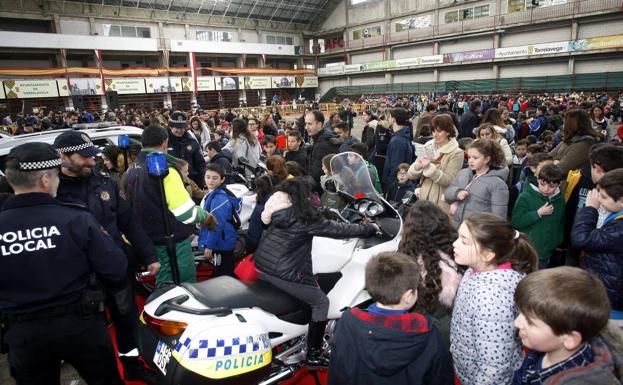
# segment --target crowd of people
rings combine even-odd
[[[235,169],[252,178],[263,160],[268,174],[255,178],[256,202],[245,237],[247,253],[254,253],[259,277],[309,304],[313,312],[308,333],[307,363],[312,366],[329,366],[329,384],[392,383],[453,384],[456,376],[461,384],[620,384],[623,377],[623,340],[619,323],[623,318],[623,152],[620,127],[622,95],[573,94],[559,97],[488,96],[484,98],[448,95],[440,97],[380,98],[376,106],[357,112],[348,98],[328,118],[311,104],[299,118],[285,121],[277,108],[210,111],[112,111],[97,117],[85,111],[4,119],[3,124],[20,133],[70,126],[78,122],[106,120],[143,128],[142,147],[132,147],[128,156],[115,145],[103,149],[99,167],[89,138],[76,131],[63,132],[54,145],[62,160],[38,159],[35,170],[26,168],[32,153],[11,153],[7,165],[2,226],[9,226],[21,195],[35,191],[47,193],[64,202],[85,204],[122,250],[137,249],[121,242],[122,235],[143,248],[135,251],[159,283],[172,280],[158,190],[146,173],[147,156],[154,152],[166,152],[169,170],[164,185],[182,282],[197,280],[190,235],[199,227],[198,247],[219,275],[234,275],[239,222],[236,218],[240,200],[228,191]],[[354,152],[363,158],[359,169],[368,175],[375,190],[400,211],[404,221],[398,250],[375,256],[366,267],[366,287],[374,302],[366,308],[346,310],[336,329],[330,361],[321,350],[330,301],[317,284],[311,265],[312,237],[368,237],[380,230],[375,223],[342,224],[322,218],[320,207],[342,209],[346,204],[331,186],[340,186],[329,165],[335,154]],[[113,303],[128,281],[117,274],[108,292],[109,306],[120,308],[112,322],[126,325],[125,344],[118,343],[127,377],[149,377],[138,366],[131,331],[136,325],[135,304]],[[8,301],[13,290],[0,272],[0,311],[10,314],[30,308],[30,298]],[[37,367],[13,358],[17,375],[28,377]],[[8,337],[10,352],[23,360],[29,353]],[[360,114],[366,124],[359,139],[351,133]],[[59,195],[51,169],[61,168]],[[19,261],[13,261],[5,272],[18,272]],[[39,173],[35,179],[23,176],[28,170]]]

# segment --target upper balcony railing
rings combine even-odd
[[[433,39],[439,37],[493,29],[520,24],[527,24],[547,20],[573,18],[577,16],[610,11],[623,11],[623,0],[578,0],[562,5],[543,7],[531,8],[521,12],[516,12],[500,15],[479,18],[451,23],[442,24],[420,29],[415,29],[399,32],[390,32],[380,36],[344,41],[344,48],[340,47],[325,51],[325,54],[347,50],[376,47],[385,45],[405,43],[420,40]]]

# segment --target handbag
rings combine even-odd
[[[234,273],[241,281],[258,281],[258,276],[255,264],[254,254],[250,254],[242,260],[240,262],[235,268]]]

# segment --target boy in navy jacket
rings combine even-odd
[[[371,259],[366,266],[365,278],[366,288],[375,302],[365,310],[355,308],[345,311],[336,328],[329,370],[329,385],[346,384],[369,385],[395,385],[399,384],[422,385],[426,384],[445,385],[454,384],[453,373],[449,354],[443,345],[440,335],[430,318],[418,313],[408,313],[417,301],[417,289],[421,275],[416,261],[404,254],[396,252],[385,252]]]

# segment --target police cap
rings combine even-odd
[[[57,137],[54,142],[54,146],[58,152],[63,154],[72,153],[77,153],[86,157],[94,157],[100,154],[101,152],[93,143],[90,138],[86,133],[78,131],[67,131]]]
[[[170,127],[183,128],[187,128],[187,115],[181,111],[174,111],[170,116],[169,121],[169,125]]]
[[[12,149],[6,159],[6,168],[9,169],[24,171],[38,171],[60,167],[61,161],[58,153],[51,144],[36,142],[30,142],[18,146]]]

